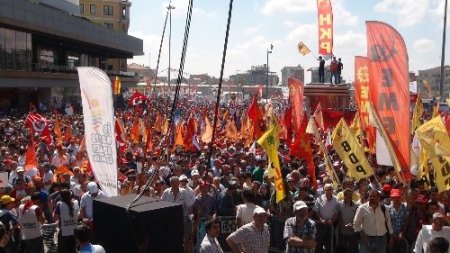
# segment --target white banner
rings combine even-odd
[[[389,154],[389,151],[385,142],[378,130],[376,132],[376,150],[377,164],[387,166],[393,166],[392,160]]]
[[[108,76],[102,70],[92,67],[79,67],[78,69],[83,109],[84,122],[85,128],[86,144],[86,148],[93,172],[100,185],[103,192],[110,196],[117,196],[117,153],[115,139],[114,116],[111,82]]]

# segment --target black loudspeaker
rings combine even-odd
[[[183,210],[181,205],[147,197],[143,197],[134,204],[127,214],[126,207],[137,195],[133,194],[129,195],[107,198],[95,199],[93,204],[94,222],[94,242],[103,246],[108,253],[174,253],[183,252]]]

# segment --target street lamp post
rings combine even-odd
[[[169,12],[169,46],[168,53],[169,57],[168,64],[168,81],[169,95],[170,93],[171,73],[171,38],[172,22],[171,11],[176,8],[169,3],[169,5],[167,8]]]
[[[447,10],[447,6],[448,2],[449,1],[445,0],[444,18],[443,27],[443,33],[442,48],[441,61],[440,80],[440,89],[439,91],[440,95],[440,99],[441,101],[445,101],[444,98],[444,75],[445,55],[445,50],[446,36]]]
[[[266,78],[267,76],[266,83],[266,102],[269,98],[269,93],[268,89],[269,85],[269,54],[272,53],[273,47],[272,43],[270,46],[270,50],[268,49],[267,48],[266,55],[267,60],[266,65]]]

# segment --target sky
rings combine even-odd
[[[319,65],[313,54],[318,56],[318,37],[316,0],[234,0],[224,74],[224,78],[248,70],[253,66],[266,64],[266,51],[273,45],[273,51],[269,56],[270,71],[277,72],[281,80],[281,69],[286,66],[294,66],[301,65],[305,70]],[[342,74],[347,81],[354,81],[354,55],[366,55],[366,39],[365,20],[375,20],[385,22],[397,29],[404,39],[409,56],[409,70],[417,73],[419,70],[440,66],[441,59],[442,33],[444,10],[444,0],[332,0],[334,20],[334,54],[342,59],[344,66]],[[224,44],[229,4],[230,0],[194,0],[194,6],[184,70],[189,74],[208,74],[219,78]],[[127,63],[135,63],[156,68],[159,48],[165,18],[169,1],[159,0],[132,0],[129,35],[142,39],[144,55],[129,59]],[[179,69],[187,9],[189,0],[172,0],[170,4],[176,8],[172,12],[171,68]],[[162,51],[159,70],[163,70],[168,68],[168,24]],[[297,45],[300,41],[304,42],[313,53],[305,56],[300,55],[297,50]],[[447,38],[446,63],[450,60],[449,38]],[[305,71],[305,83],[309,82],[311,72]],[[450,26],[447,21],[447,37]],[[172,72],[173,78],[177,74]]]

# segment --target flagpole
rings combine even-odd
[[[447,12],[447,8],[448,0],[445,0],[444,16],[443,31],[442,47],[441,60],[440,79],[440,99],[441,101],[445,101],[444,98],[444,73],[445,55],[445,51],[446,47],[445,46],[446,40]]]

